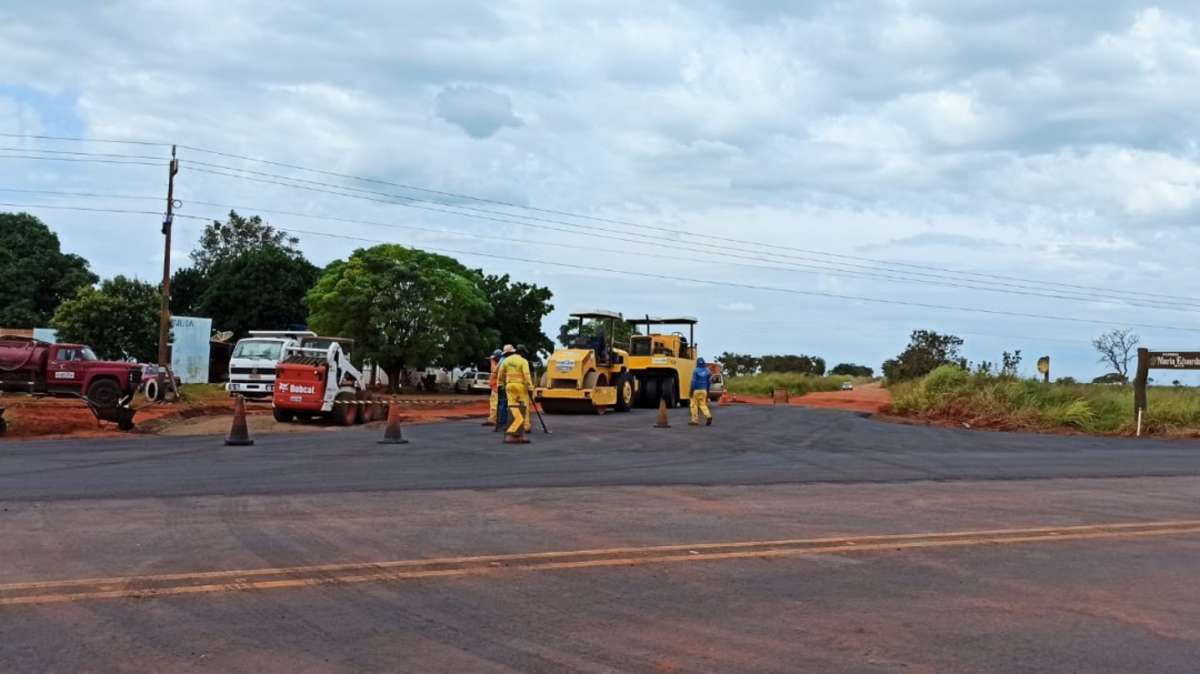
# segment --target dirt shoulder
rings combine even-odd
[[[892,401],[890,392],[878,384],[867,384],[848,391],[816,392],[790,398],[789,405],[842,410],[867,413],[872,415],[886,413],[891,409]],[[769,396],[760,396],[737,394],[733,402],[760,405],[770,405],[775,404]]]
[[[0,406],[5,408],[4,418],[8,423],[7,431],[0,439],[15,439],[77,437],[120,437],[130,434],[118,430],[114,423],[97,421],[85,405],[79,400],[4,395],[0,400]],[[167,404],[152,404],[139,399],[133,406],[136,410],[134,434],[191,435],[224,433],[228,431],[233,408],[232,400],[226,396],[200,395],[183,402]],[[401,406],[403,423],[420,423],[488,414],[488,402],[486,397],[451,394],[402,394],[395,397]],[[249,402],[247,406],[247,422],[252,432],[293,432],[318,431],[333,427],[322,420],[303,423],[280,424],[273,420],[270,402]]]

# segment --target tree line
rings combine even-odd
[[[381,366],[395,383],[402,369],[479,363],[502,343],[523,343],[533,353],[550,351],[554,344],[541,330],[542,319],[553,310],[549,288],[466,267],[452,258],[388,243],[356,250],[348,257],[321,268],[311,263],[297,248],[298,240],[255,216],[247,218],[231,210],[227,221],[207,224],[190,256],[190,265],[173,273],[170,303],[172,314],[212,317],[214,328],[241,337],[253,329],[289,329],[307,327],[319,333],[354,338],[356,360],[367,359]],[[122,275],[101,281],[84,258],[62,253],[58,238],[40,219],[25,213],[0,213],[0,325],[11,327],[49,326],[58,330],[61,340],[88,343],[103,358],[153,361],[157,350],[160,286]]]
[[[761,373],[782,373],[786,372],[822,376],[826,374],[826,362],[822,357],[803,355],[766,355],[757,357],[747,354],[723,352],[718,358],[725,373],[730,376],[746,376]],[[840,363],[830,370],[828,374],[859,377],[871,377],[875,374],[871,367],[849,363]]]

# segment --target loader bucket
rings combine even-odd
[[[93,411],[97,419],[116,423],[119,429],[124,430],[131,430],[135,427],[133,421],[136,410],[126,406],[112,406],[108,407],[95,407]]]

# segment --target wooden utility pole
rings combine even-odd
[[[169,164],[166,210],[162,226],[162,232],[164,236],[164,254],[163,275],[161,289],[159,338],[158,349],[158,364],[164,368],[170,365],[168,352],[170,329],[170,314],[169,310],[170,290],[171,256],[171,247],[174,201],[173,192],[174,178],[178,171],[178,161],[176,157],[176,146],[172,145],[172,158]]]

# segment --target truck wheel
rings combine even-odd
[[[634,378],[628,373],[619,374],[616,382],[617,398],[615,409],[620,412],[628,412],[634,404]]]
[[[661,397],[666,400],[668,409],[677,407],[678,403],[676,384],[674,378],[664,378],[661,382]]]
[[[291,423],[295,417],[295,411],[276,407],[273,410],[273,416],[276,421],[282,423]]]
[[[98,407],[116,407],[120,401],[121,395],[121,390],[118,384],[114,381],[110,379],[101,379],[92,383],[87,392],[87,397],[92,403]]]
[[[156,379],[148,379],[144,385],[144,394],[148,402],[158,402],[160,398],[160,388]]]

